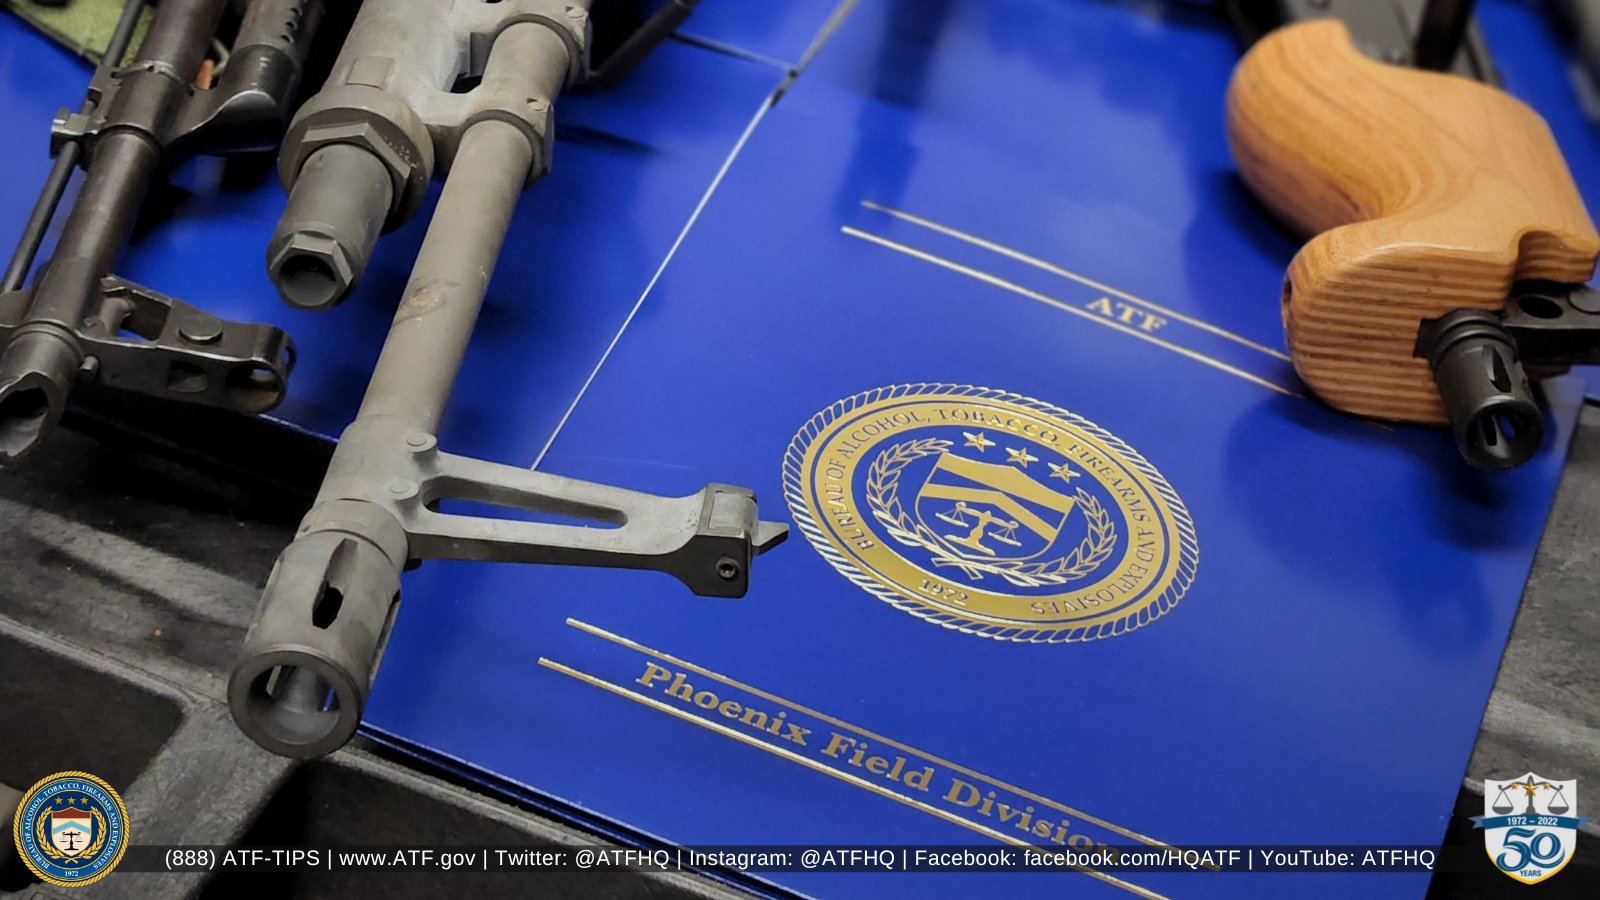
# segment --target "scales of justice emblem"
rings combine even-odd
[[[1513,879],[1530,884],[1545,880],[1560,871],[1571,859],[1576,847],[1577,831],[1589,817],[1576,816],[1577,780],[1555,781],[1530,772],[1519,778],[1503,781],[1485,780],[1485,815],[1471,817],[1476,827],[1484,830],[1486,850],[1498,869]]]
[[[121,859],[128,845],[128,812],[120,797],[108,783],[85,772],[69,771],[47,776],[28,790],[19,801],[12,823],[12,837],[21,860],[34,874],[47,883],[70,887],[95,883],[109,874]]]
[[[94,817],[88,809],[69,808],[48,813],[43,824],[47,824],[49,832],[49,843],[63,855],[69,857],[81,856],[90,846],[95,834]]]
[[[1145,626],[1171,610],[1193,583],[1199,558],[1194,523],[1177,492],[1148,460],[1117,435],[1064,408],[1001,389],[939,382],[881,386],[844,398],[819,411],[796,432],[783,461],[784,493],[798,529],[825,560],[860,589],[916,617],[963,633],[1012,642],[1060,643],[1104,639]]]
[[[952,440],[923,439],[894,444],[878,453],[868,472],[868,507],[896,542],[929,551],[932,566],[957,570],[972,582],[994,576],[1020,588],[1067,584],[1090,575],[1113,555],[1118,545],[1118,525],[1100,500],[1082,486],[1064,493],[1026,474],[1030,464],[1043,462],[1053,477],[1066,485],[1081,475],[1070,464],[1043,461],[1026,447],[1000,447],[983,431],[962,431],[963,452],[977,455],[993,449],[1004,451],[1006,462],[986,462],[958,452]],[[931,466],[925,466],[909,511],[901,500],[902,474],[925,456],[934,458]],[[1083,521],[1083,539],[1068,549],[1058,551],[1057,544],[1075,517]]]

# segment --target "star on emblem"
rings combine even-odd
[[[973,433],[961,432],[966,439],[965,446],[977,448],[980,452],[985,451],[988,447],[995,446],[994,442],[989,440],[983,432]]]
[[[1009,448],[1005,448],[1008,455],[1007,460],[1008,463],[1016,463],[1025,469],[1030,462],[1038,461],[1038,458],[1030,455],[1026,447],[1019,449]]]
[[[1059,464],[1051,463],[1047,463],[1051,471],[1050,477],[1062,479],[1064,483],[1069,483],[1074,478],[1082,474],[1075,471],[1066,463]]]

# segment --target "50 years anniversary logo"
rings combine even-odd
[[[69,771],[46,776],[24,793],[14,814],[13,839],[22,862],[44,882],[62,886],[89,885],[107,876],[121,860],[128,845],[128,812],[121,798],[107,782],[85,772]]]
[[[785,494],[798,526],[824,558],[859,587],[907,612],[959,631],[1005,640],[1041,643],[1090,640],[1124,633],[1161,617],[1181,599],[1195,578],[1199,553],[1194,524],[1181,498],[1156,468],[1120,438],[1076,414],[1037,400],[990,388],[942,384],[910,384],[884,387],[854,395],[821,411],[796,434],[784,459]]]
[[[1589,818],[1577,814],[1577,779],[1558,781],[1529,772],[1519,778],[1507,780],[1485,780],[1484,815],[1471,817],[1477,829],[1483,829],[1486,849],[1497,869],[1513,879],[1529,884],[1539,883],[1561,871],[1576,853],[1578,831]]]

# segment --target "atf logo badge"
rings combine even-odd
[[[13,824],[13,837],[19,854],[26,866],[45,882],[65,886],[89,885],[108,875],[121,859],[128,845],[128,812],[116,791],[103,780],[83,772],[64,772],[46,777],[27,790],[17,808]]]
[[[1199,549],[1190,515],[1175,491],[1154,467],[1122,440],[1073,413],[1027,397],[987,388],[938,384],[913,384],[880,388],[855,395],[820,412],[796,434],[784,459],[785,494],[795,521],[821,555],[858,586],[905,611],[953,629],[993,638],[1030,642],[1067,642],[1117,635],[1148,623],[1176,605],[1195,577]]]
[[[1530,772],[1521,778],[1505,781],[1485,780],[1485,815],[1471,817],[1476,827],[1484,829],[1487,853],[1499,870],[1516,880],[1531,884],[1539,882],[1559,872],[1570,861],[1575,849],[1578,829],[1587,818],[1576,815],[1577,795],[1576,780],[1552,781]]]

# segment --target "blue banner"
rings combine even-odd
[[[1577,829],[1592,818],[1588,816],[1569,817],[1546,815],[1509,815],[1492,817],[1478,816],[1470,817],[1475,824],[1473,828],[1490,829],[1506,827],[1527,826]]]

